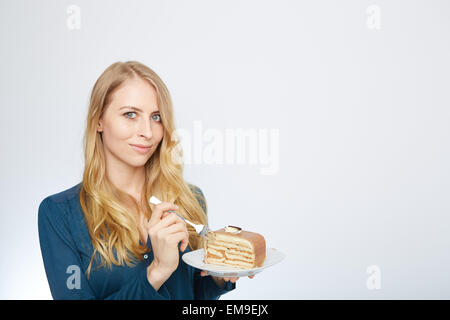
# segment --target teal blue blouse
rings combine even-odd
[[[147,278],[146,269],[153,260],[150,237],[147,242],[148,251],[143,256],[143,260],[138,262],[133,266],[117,266],[96,268],[98,263],[94,262],[88,279],[85,273],[94,250],[79,201],[81,182],[71,188],[56,194],[47,197],[40,203],[38,216],[39,239],[45,269],[51,292],[54,299],[164,299],[189,299],[216,300],[222,295],[236,288],[236,283],[227,282],[224,288],[219,287],[211,276],[200,277],[200,270],[186,264],[181,258],[182,254],[192,250],[188,247],[184,253],[180,252],[179,266],[159,289],[155,290]],[[206,205],[202,191],[198,187],[190,185],[199,202],[206,211]],[[98,252],[95,261],[100,261]]]

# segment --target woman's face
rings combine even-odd
[[[135,78],[127,80],[113,92],[112,98],[110,104],[106,107],[97,127],[97,131],[102,133],[102,139],[107,159],[113,158],[128,165],[135,167],[141,167],[148,161],[158,146],[163,137],[163,127],[157,103],[157,94],[155,88],[148,82],[140,78]],[[136,145],[151,146],[150,148],[142,149],[131,146]]]

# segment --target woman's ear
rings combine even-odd
[[[100,119],[97,126],[97,132],[102,132],[103,131],[102,124],[102,119]]]

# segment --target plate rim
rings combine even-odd
[[[286,258],[286,254],[279,250],[280,249],[269,247],[271,248],[266,248],[266,254],[271,251],[280,254],[280,258],[270,264],[255,268],[247,269],[239,269],[235,268],[222,271],[220,270],[213,270],[208,268],[208,264],[202,263],[207,268],[200,268],[197,266],[187,262],[185,259],[184,255],[188,255],[186,258],[189,259],[189,256],[202,251],[204,257],[205,249],[203,248],[198,249],[187,252],[182,255],[182,258],[185,263],[195,268],[207,271],[209,275],[221,275],[225,274],[230,273],[242,274],[247,275],[247,274],[252,275],[260,272],[267,268],[279,263]],[[222,267],[226,268],[226,266],[217,266]]]

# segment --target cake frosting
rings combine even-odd
[[[242,229],[238,227],[232,226],[226,226],[225,228],[224,226],[224,231],[226,232],[235,234],[240,233],[240,232]]]

